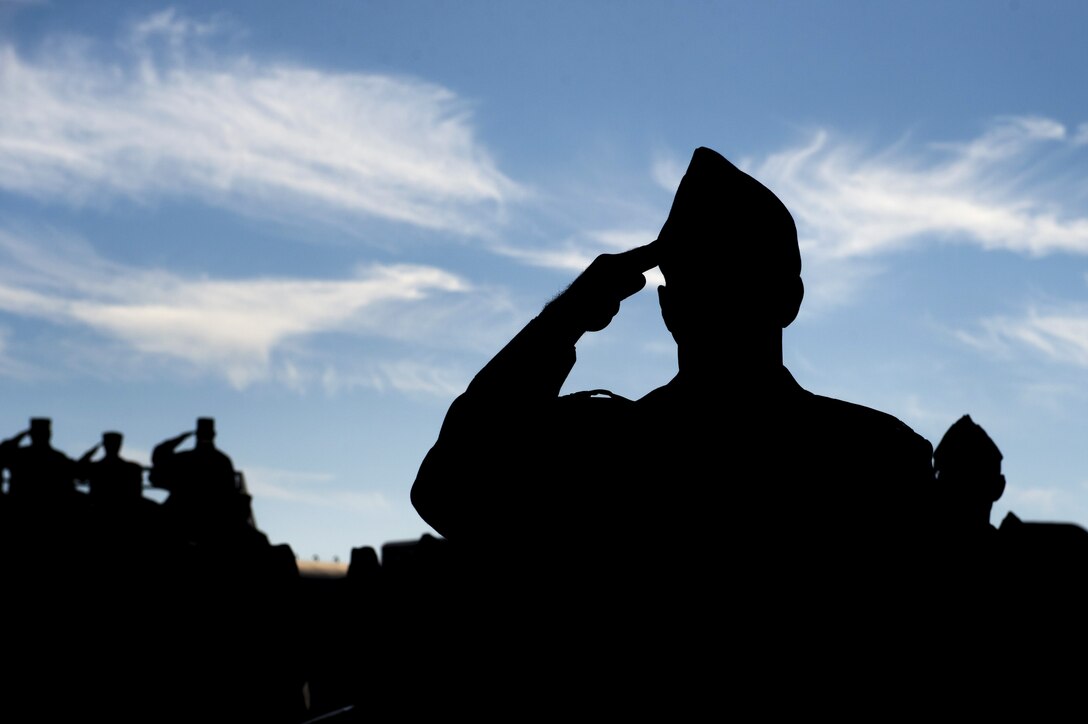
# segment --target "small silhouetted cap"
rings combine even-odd
[[[108,431],[103,433],[102,438],[104,444],[120,444],[123,438],[122,433],[115,431]]]
[[[934,467],[938,470],[946,470],[953,468],[962,470],[969,466],[984,472],[999,471],[1002,455],[999,449],[982,427],[973,421],[969,415],[964,415],[951,426],[942,438],[934,452]]]
[[[208,417],[202,417],[197,419],[196,433],[198,437],[211,437],[215,435],[215,425],[214,418]]]
[[[739,273],[753,273],[760,277],[776,276],[797,277],[802,269],[795,222],[787,208],[772,191],[712,149],[701,147],[695,150],[675,195],[669,215],[658,236],[661,262],[659,266],[666,280],[686,277],[690,273],[727,264]]]
[[[31,431],[37,431],[48,432],[51,428],[51,418],[39,417],[30,418],[30,427]]]

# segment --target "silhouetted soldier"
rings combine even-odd
[[[88,483],[88,492],[91,502],[97,505],[116,506],[134,506],[143,498],[143,466],[136,462],[123,459],[120,455],[123,438],[121,432],[103,432],[102,442],[89,449],[78,461],[78,478]],[[101,449],[104,454],[99,460],[92,460]]]
[[[973,421],[970,415],[963,415],[945,433],[934,452],[934,469],[940,496],[940,503],[950,534],[991,543],[997,529],[990,522],[992,506],[1003,494],[1006,482],[1001,470],[1002,453],[983,428]]]
[[[163,505],[182,526],[197,531],[200,535],[245,521],[246,511],[241,510],[244,500],[238,488],[236,471],[230,458],[216,447],[214,419],[203,417],[198,419],[196,429],[163,441],[152,452],[150,480],[153,486],[167,490],[171,493]],[[184,441],[195,435],[195,443],[191,449],[176,450]]]
[[[155,447],[152,454],[152,477],[155,486],[184,496],[205,497],[218,497],[237,492],[235,471],[231,458],[214,446],[215,434],[214,418],[198,418],[195,431],[189,431],[164,441]],[[180,451],[176,450],[185,440],[195,435],[194,448]]]
[[[12,500],[46,505],[71,503],[79,494],[76,488],[76,464],[71,458],[51,446],[51,420],[47,418],[31,418],[29,428],[0,444],[0,466],[9,470],[8,493]],[[22,441],[29,438],[29,445],[21,445]]]
[[[244,492],[231,458],[216,447],[214,419],[201,416],[195,429],[165,440],[152,449],[151,485],[170,491],[163,507],[184,543],[174,561],[169,598],[161,602],[166,612],[163,635],[170,644],[164,665],[163,688],[184,701],[170,701],[169,706],[180,706],[190,718],[208,714],[223,720],[300,721],[304,687],[295,636],[284,633],[285,622],[296,612],[298,569],[289,546],[271,546],[266,535],[250,524],[249,496]],[[192,449],[178,450],[189,437],[196,437]]]
[[[967,414],[950,427],[933,453],[944,531],[939,584],[936,588],[948,624],[943,631],[947,643],[957,647],[956,666],[981,671],[983,667],[999,667],[1003,673],[1018,658],[1041,665],[1060,649],[1075,650],[1086,643],[1081,620],[1088,590],[1088,530],[1071,523],[1022,521],[1010,511],[997,529],[990,522],[992,506],[1004,492],[1007,483],[1002,470],[1003,455],[988,433]],[[998,629],[1003,635],[995,640]]]
[[[938,493],[934,501],[939,522],[941,556],[935,557],[934,587],[941,592],[943,602],[942,611],[950,631],[960,636],[989,637],[1005,610],[994,602],[1008,597],[999,595],[999,587],[1004,585],[1009,560],[1000,546],[997,528],[990,523],[991,507],[1003,494],[1006,482],[1001,470],[1002,454],[985,430],[968,415],[964,415],[949,427],[934,451],[933,460]]]
[[[933,481],[930,443],[890,414],[805,391],[782,364],[782,332],[796,317],[804,292],[796,228],[788,210],[771,191],[709,148],[696,149],[657,241],[623,253],[601,255],[488,363],[450,406],[438,439],[421,464],[410,495],[418,513],[442,535],[477,555],[503,558],[502,581],[524,581],[508,608],[556,601],[546,582],[571,581],[558,590],[600,628],[617,625],[614,642],[635,628],[659,641],[711,640],[739,620],[749,620],[748,635],[764,637],[747,653],[765,657],[777,644],[809,629],[878,639],[909,608],[918,551]],[[661,314],[678,347],[678,373],[670,382],[633,401],[603,391],[559,395],[576,358],[575,345],[584,333],[605,329],[625,299],[645,286],[644,272],[659,265],[667,283],[658,289]],[[633,660],[645,663],[647,651],[628,638]],[[679,647],[660,659],[688,660]],[[536,610],[562,614],[561,607],[542,604]]]
[[[934,466],[946,528],[951,539],[972,554],[978,555],[999,545],[1005,558],[1000,563],[1002,574],[1011,573],[1014,565],[1022,566],[1021,573],[1046,571],[1046,576],[1058,576],[1060,570],[1073,562],[1088,563],[1088,531],[1075,524],[1056,522],[1025,522],[1010,510],[998,529],[989,522],[992,506],[1003,494],[1007,483],[1002,470],[1003,455],[985,430],[965,414],[949,428],[934,452]],[[964,575],[963,565],[956,569],[955,575]]]

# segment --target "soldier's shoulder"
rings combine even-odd
[[[814,417],[828,424],[830,428],[856,439],[882,439],[907,445],[922,447],[932,447],[930,442],[902,420],[890,413],[857,403],[812,393],[809,401]]]
[[[558,396],[554,410],[560,422],[588,431],[596,430],[607,427],[614,428],[631,419],[636,404],[633,400],[604,389],[593,389]]]
[[[565,404],[587,404],[598,405],[602,404],[617,405],[630,404],[635,401],[605,389],[595,389],[575,392],[559,396],[559,401]]]

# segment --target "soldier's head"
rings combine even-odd
[[[715,333],[748,337],[751,330],[761,334],[766,330],[779,333],[795,319],[802,299],[801,262],[796,228],[792,215],[772,191],[713,150],[703,147],[696,149],[676,193],[668,217],[659,235],[660,269],[667,283],[658,289],[664,320],[679,343],[712,327]]]
[[[1002,453],[984,429],[972,420],[970,415],[963,415],[947,431],[934,451],[933,463],[942,498],[957,516],[965,516],[968,522],[981,524],[984,520],[988,522],[992,506],[1003,494],[1006,482],[1001,470]]]
[[[102,444],[104,452],[108,455],[115,456],[119,454],[122,445],[123,437],[120,432],[112,431],[102,433]]]
[[[215,426],[214,419],[209,417],[202,417],[197,419],[196,434],[196,441],[199,443],[209,443],[214,441],[215,437]]]
[[[29,434],[32,445],[49,445],[51,438],[51,418],[38,417],[30,419],[30,423]]]

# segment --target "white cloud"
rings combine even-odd
[[[315,506],[364,512],[385,511],[391,509],[391,503],[381,491],[360,491],[335,487],[334,476],[324,473],[302,472],[259,467],[249,467],[244,470],[247,489],[254,499],[273,499]]]
[[[660,154],[653,162],[651,168],[651,175],[656,184],[670,193],[674,193],[686,171],[685,162],[679,161],[675,156]]]
[[[474,135],[469,107],[449,89],[415,79],[357,72],[332,72],[315,68],[218,54],[204,42],[218,28],[214,22],[200,23],[166,10],[136,23],[126,40],[124,61],[110,63],[95,56],[86,40],[58,40],[40,57],[27,57],[5,42],[0,48],[0,189],[71,203],[121,196],[141,201],[161,197],[190,197],[246,213],[280,215],[374,217],[460,233],[483,233],[499,219],[503,204],[524,192],[501,173]]]
[[[1051,361],[1088,368],[1088,310],[1081,308],[1053,311],[1042,311],[1032,308],[1020,317],[998,316],[981,320],[982,333],[959,332],[958,336],[962,341],[982,349],[993,351],[1007,350],[1012,347],[1026,348],[1041,354]]]
[[[457,291],[464,288],[455,277],[430,267],[373,267],[359,270],[356,278],[341,280],[260,279],[239,281],[173,279],[167,288],[140,288],[135,298],[115,299],[71,300],[64,307],[70,318],[123,340],[138,351],[186,359],[200,366],[222,367],[233,384],[239,388],[265,375],[272,350],[289,336],[336,330],[365,308],[383,301],[412,301],[432,290]]]
[[[1080,145],[1088,144],[1088,123],[1083,123],[1078,126],[1078,128],[1073,140],[1075,144]]]
[[[1075,206],[1067,207],[1069,186],[1084,188],[1085,177],[1068,178],[1055,170],[1049,174],[1050,152],[1078,153],[1063,125],[1044,117],[1000,119],[979,137],[960,144],[935,144],[920,149],[907,143],[875,153],[840,140],[827,131],[817,131],[806,145],[776,153],[746,169],[779,194],[797,220],[805,260],[823,257],[834,259],[863,258],[902,249],[933,236],[1036,256],[1058,252],[1088,254],[1088,216]]]
[[[648,243],[656,238],[657,230],[606,229],[585,232],[567,239],[561,244],[550,247],[519,247],[501,244],[494,245],[491,250],[532,266],[571,272],[571,281],[588,266],[599,254],[623,252]],[[647,288],[653,288],[664,283],[664,278],[656,267],[646,272]]]
[[[585,269],[598,252],[591,251],[587,245],[568,241],[560,245],[552,247],[519,247],[502,244],[494,245],[493,251],[515,259],[525,264],[532,266],[571,272],[575,275]]]
[[[102,259],[78,241],[51,238],[48,243],[35,243],[0,230],[0,310],[30,318],[85,327],[121,342],[128,349],[142,354],[182,361],[197,369],[223,375],[238,389],[274,375],[273,353],[298,338],[320,333],[364,330],[371,334],[404,338],[412,333],[407,325],[388,323],[405,306],[420,304],[432,296],[464,293],[470,288],[461,278],[433,267],[402,265],[359,267],[351,277],[336,280],[264,278],[235,280],[186,277],[162,271],[129,267]],[[299,376],[289,361],[283,368],[286,381]],[[415,389],[425,376],[417,371]],[[389,381],[392,388],[401,377]]]
[[[334,395],[343,390],[362,387],[380,390],[392,389],[411,394],[419,393],[441,397],[451,398],[463,392],[469,381],[469,376],[440,367],[411,360],[402,360],[394,362],[374,364],[365,371],[345,373],[329,366],[321,376],[321,383],[327,394]]]

